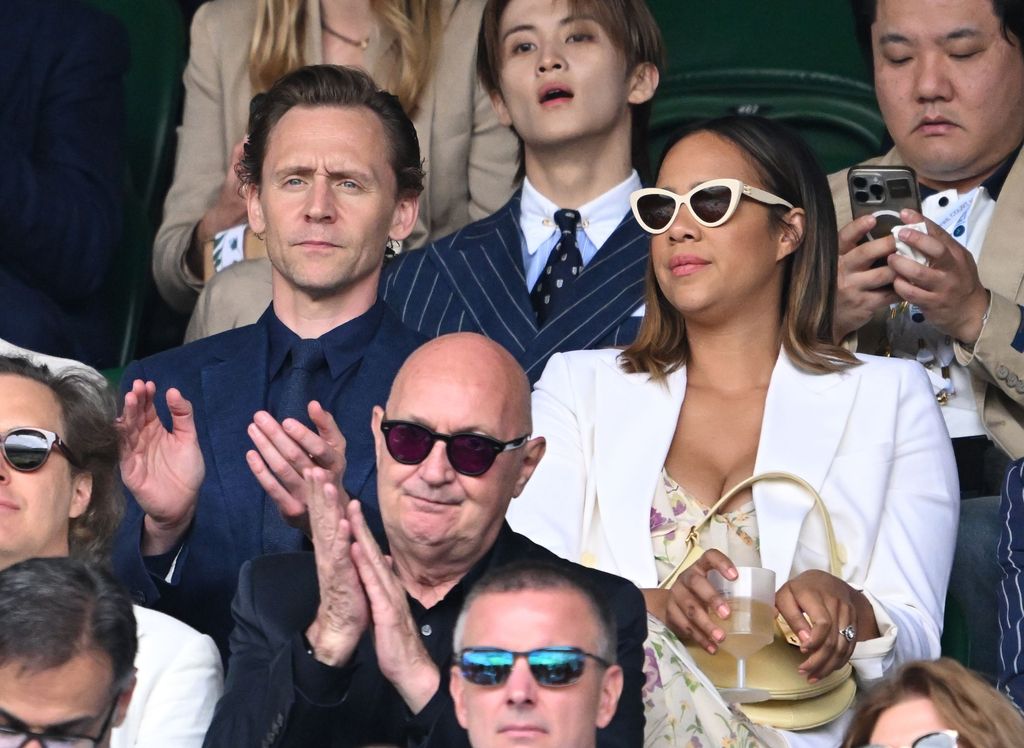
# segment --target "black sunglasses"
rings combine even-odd
[[[575,647],[556,646],[541,648],[523,652],[512,651],[498,648],[478,647],[467,648],[456,654],[455,662],[462,677],[473,684],[483,686],[497,686],[503,684],[509,677],[516,658],[525,657],[532,675],[539,685],[554,687],[571,685],[582,677],[587,657],[594,660],[602,667],[609,667],[610,663],[602,658]]]
[[[20,472],[32,472],[42,467],[55,447],[74,466],[79,468],[79,464],[67,446],[55,432],[31,427],[17,427],[0,435],[0,448],[6,460],[12,468]]]
[[[96,737],[82,735],[60,734],[53,734],[46,732],[36,732],[32,731],[0,710],[0,714],[4,715],[13,724],[0,726],[0,748],[21,748],[30,742],[37,742],[44,748],[95,748],[100,745],[109,730],[118,705],[119,692],[115,697],[107,712],[104,720]]]
[[[389,453],[397,461],[403,464],[418,464],[424,461],[432,449],[435,442],[439,440],[444,442],[449,463],[458,473],[469,476],[479,476],[490,468],[499,454],[523,446],[529,438],[528,434],[504,443],[489,436],[473,433],[444,434],[435,432],[417,423],[395,420],[383,420],[380,427]]]

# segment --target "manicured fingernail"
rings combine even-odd
[[[728,605],[724,604],[720,604],[717,609],[717,613],[720,618],[725,618],[729,616],[730,612]]]
[[[711,654],[715,654],[717,652],[718,648],[718,647],[713,644],[709,644],[707,647],[707,651]]]
[[[809,633],[805,630],[801,630],[798,634],[799,639],[804,642],[809,641],[811,637]]]

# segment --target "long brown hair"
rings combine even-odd
[[[437,0],[372,0],[373,11],[381,25],[392,32],[398,40],[398,53],[391,80],[377,82],[380,86],[395,93],[407,113],[412,116],[433,73],[443,27]],[[250,47],[249,70],[253,93],[265,92],[280,77],[308,63],[303,57],[303,47],[309,31],[308,3],[315,0],[258,0],[258,10]]]
[[[693,125],[678,132],[669,139],[662,156],[662,164],[671,149],[686,137],[701,132],[709,132],[730,141],[743,151],[763,181],[766,189],[804,210],[806,217],[804,234],[798,248],[785,259],[783,286],[780,300],[782,312],[782,345],[794,365],[804,371],[817,374],[832,373],[858,363],[853,354],[831,342],[837,278],[838,246],[836,222],[826,176],[807,145],[787,127],[775,121],[755,116],[729,116]],[[689,354],[684,317],[672,305],[660,289],[649,257],[646,273],[645,294],[646,309],[636,340],[619,357],[624,371],[649,373],[657,382],[686,364]],[[785,228],[782,217],[787,210],[784,206],[771,206],[772,221],[779,231]]]
[[[917,698],[928,699],[944,722],[959,733],[958,744],[961,748],[984,748],[1020,745],[1024,737],[1024,719],[1009,700],[968,669],[948,657],[933,661],[916,661],[905,664],[894,674],[875,687],[858,706],[841,748],[855,748],[867,744],[878,720],[887,709],[902,702]]]

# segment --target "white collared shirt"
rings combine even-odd
[[[523,265],[528,289],[533,289],[548,260],[550,253],[560,237],[560,232],[553,219],[554,213],[562,208],[540,193],[531,183],[527,176],[522,185],[520,222]],[[585,268],[622,221],[629,209],[629,198],[632,192],[643,186],[635,169],[627,179],[593,200],[578,208],[582,221],[577,231],[577,241]]]

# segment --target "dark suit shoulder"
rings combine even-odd
[[[503,564],[523,560],[548,562],[568,568],[586,581],[609,600],[621,600],[639,604],[640,608],[644,607],[642,595],[632,582],[613,574],[584,566],[558,556],[546,548],[534,542],[525,536],[510,530],[507,536],[507,544],[502,548],[502,557],[494,562]]]
[[[319,599],[319,595],[314,555],[310,551],[259,556],[247,562],[241,566],[239,590],[248,590],[253,611],[266,631],[276,632],[282,640],[307,627],[315,615]]]
[[[190,371],[199,371],[205,364],[215,361],[224,360],[249,347],[259,334],[263,334],[260,328],[254,324],[226,331],[151,355],[137,362],[147,371],[185,372]]]

